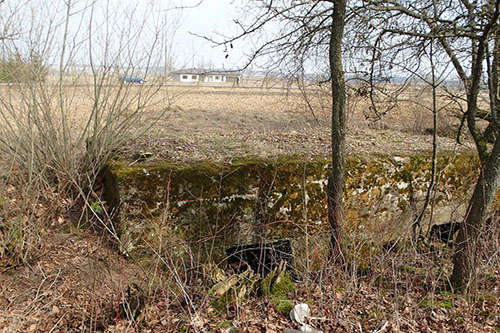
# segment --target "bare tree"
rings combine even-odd
[[[0,31],[8,31],[9,38],[0,39],[0,59],[8,64],[11,59],[15,60],[15,66],[6,66],[0,93],[0,153],[3,170],[9,170],[6,178],[0,179],[0,189],[15,181],[23,189],[23,200],[16,209],[22,212],[8,225],[8,236],[15,238],[14,249],[2,250],[11,244],[0,239],[0,260],[3,253],[11,253],[23,261],[33,254],[26,244],[38,241],[36,233],[43,225],[30,211],[41,201],[46,200],[45,192],[56,193],[73,204],[77,202],[90,209],[82,209],[82,215],[89,211],[116,237],[116,232],[91,208],[91,202],[102,204],[93,189],[99,174],[116,150],[130,139],[146,131],[162,113],[152,115],[149,110],[159,104],[164,113],[168,110],[171,96],[164,93],[163,79],[151,70],[163,62],[169,51],[168,40],[179,22],[168,18],[176,12],[168,12],[156,6],[168,4],[153,1],[143,5],[137,4],[129,8],[106,1],[101,2],[71,0],[54,3],[28,0],[24,2],[1,2]],[[148,79],[148,84],[137,86],[119,80],[120,76],[140,76]],[[6,211],[15,211],[14,207],[6,207]],[[0,207],[5,203],[0,199]]]
[[[218,41],[205,37],[216,44],[225,46],[225,51],[229,56],[234,44],[243,39],[251,39],[257,36],[254,49],[248,55],[248,62],[245,68],[254,63],[270,71],[277,70],[285,77],[302,77],[305,72],[311,72],[315,69],[331,83],[332,95],[332,116],[331,120],[332,132],[332,168],[328,183],[328,217],[330,229],[333,261],[345,261],[340,245],[343,237],[344,201],[343,195],[345,171],[346,94],[344,77],[342,44],[346,19],[347,0],[328,0],[291,2],[283,0],[277,1],[266,0],[256,3],[248,4],[244,11],[245,17],[235,22],[241,32],[235,36],[223,36],[222,41]]]
[[[345,179],[345,145],[346,115],[345,84],[342,57],[342,45],[346,12],[346,0],[334,1],[332,17],[329,50],[330,57],[329,61],[332,89],[332,172],[328,184],[328,211],[329,223],[331,231],[331,241],[333,253],[333,259],[340,259],[344,260],[340,245],[343,237],[343,224],[344,218],[343,195]]]
[[[500,185],[500,139],[495,138],[492,146],[488,146],[489,133],[499,130],[497,118],[498,107],[495,103],[498,96],[498,53],[488,51],[498,48],[498,37],[500,9],[500,1],[496,0],[471,1],[465,0],[449,1],[445,3],[432,0],[418,2],[402,0],[390,0],[386,1],[366,0],[357,8],[362,18],[376,17],[377,22],[371,22],[372,31],[382,30],[381,35],[391,36],[395,42],[418,45],[421,41],[434,40],[440,47],[439,52],[447,56],[452,64],[465,89],[466,111],[464,115],[471,135],[474,141],[481,163],[480,175],[476,185],[463,223],[460,229],[454,256],[454,265],[452,281],[456,288],[464,289],[474,285],[475,281],[480,230],[489,213],[494,198]],[[482,75],[488,76],[490,96],[489,110],[485,110],[479,99],[482,89]],[[488,119],[490,124],[482,132],[477,119]],[[418,53],[412,52],[408,49],[405,53],[407,57],[418,57]],[[488,70],[484,69],[484,63],[488,64]],[[374,27],[378,23],[380,27]]]
[[[345,135],[344,82],[341,68],[337,67],[343,58],[335,47],[342,44],[338,41],[339,29],[346,27],[347,37],[357,41],[343,52],[354,66],[367,61],[371,64],[365,74],[370,85],[368,93],[376,119],[396,106],[395,98],[409,81],[402,82],[393,94],[374,82],[380,83],[383,73],[407,70],[417,73],[419,68],[426,66],[420,59],[431,44],[434,57],[447,57],[452,64],[456,74],[464,86],[466,107],[464,116],[481,161],[481,175],[478,181],[459,235],[454,258],[454,270],[452,279],[456,288],[463,288],[474,281],[479,233],[480,228],[487,216],[500,182],[499,160],[500,156],[500,144],[497,138],[490,147],[487,140],[498,130],[498,52],[489,52],[498,49],[498,38],[494,38],[498,32],[499,0],[485,0],[472,2],[468,0],[441,2],[430,0],[416,2],[409,0],[364,0],[347,2],[325,1],[307,2],[264,1],[249,6],[258,9],[256,16],[252,17],[249,24],[236,21],[241,30],[240,34],[222,41],[228,53],[237,40],[265,31],[268,38],[249,54],[250,63],[259,57],[267,59],[262,64],[267,67],[284,69],[291,74],[304,73],[311,62],[321,68],[321,61],[329,64],[329,68],[322,68],[332,81],[332,158],[333,166],[328,188],[329,198],[329,218],[334,250],[338,246],[342,221],[342,192],[344,169],[343,155]],[[489,78],[490,102],[489,110],[484,110],[478,99],[482,90],[482,78],[486,71]],[[485,131],[481,131],[478,121],[489,120]],[[327,52],[331,57],[327,63],[320,57]],[[274,34],[267,31],[265,27],[274,25]],[[367,54],[365,58],[357,56],[355,52]],[[382,110],[376,106],[381,102],[385,105]],[[488,71],[482,65],[488,63]]]

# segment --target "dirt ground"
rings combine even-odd
[[[300,328],[298,324],[280,312],[270,299],[261,295],[257,289],[239,304],[229,303],[223,312],[215,311],[210,302],[211,275],[197,274],[194,278],[182,271],[173,271],[166,258],[160,266],[142,264],[131,258],[121,257],[110,247],[106,237],[92,232],[72,230],[65,221],[45,233],[39,257],[28,265],[0,272],[0,332],[222,332],[263,332],[278,333],[287,328]],[[287,293],[287,297],[293,304],[309,303],[315,320],[309,323],[327,332],[497,332],[500,326],[500,291],[498,285],[499,271],[493,267],[481,266],[478,287],[474,295],[466,296],[450,293],[446,287],[446,279],[451,269],[450,247],[437,244],[435,248],[423,251],[412,247],[381,253],[370,258],[372,264],[369,275],[351,275],[325,263],[324,269],[304,276],[302,280],[295,283],[295,291]],[[139,317],[126,319],[123,310],[124,305],[138,309]],[[226,271],[223,278],[231,278]],[[481,264],[488,263],[485,257]]]
[[[154,159],[168,159],[176,161],[211,160],[229,160],[236,156],[250,155],[269,157],[285,154],[308,156],[328,156],[330,152],[330,101],[327,93],[317,87],[304,92],[296,88],[290,89],[281,88],[210,86],[173,86],[131,85],[123,87],[117,86],[103,86],[110,99],[106,102],[100,101],[105,108],[110,108],[115,96],[121,96],[118,103],[123,103],[123,115],[132,112],[139,100],[147,100],[140,120],[134,120],[133,135],[142,134],[138,139],[128,140],[126,145],[120,147],[124,155],[133,159],[140,151],[151,153]],[[388,111],[380,119],[376,117],[367,99],[356,95],[355,91],[349,90],[347,117],[346,148],[348,154],[385,154],[408,155],[431,151],[432,115],[428,107],[432,105],[429,92],[413,92],[416,88],[407,92],[402,101],[388,106],[381,102],[380,112]],[[73,131],[77,136],[87,123],[93,104],[94,92],[91,86],[68,86],[64,101]],[[450,108],[439,113],[439,146],[441,151],[459,151],[472,148],[466,127],[462,131],[462,145],[455,144],[460,112]],[[49,104],[54,110],[52,122],[57,121],[59,114],[56,87],[49,87],[48,96],[56,99]],[[12,122],[25,115],[21,113],[11,116]],[[0,94],[10,94],[6,87],[0,87]],[[21,99],[24,94],[14,93],[17,98]]]

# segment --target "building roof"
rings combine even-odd
[[[240,76],[242,72],[235,70],[211,70],[207,69],[191,68],[185,68],[187,69],[182,69],[173,71],[172,73],[175,74],[188,74],[207,75],[235,75]]]

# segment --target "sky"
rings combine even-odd
[[[242,66],[246,58],[244,55],[245,46],[243,42],[236,42],[233,49],[229,49],[229,54],[227,58],[223,46],[216,47],[214,44],[193,34],[210,37],[216,39],[221,39],[220,34],[229,35],[236,34],[237,30],[233,19],[239,18],[238,9],[242,2],[234,0],[203,0],[198,6],[191,8],[187,7],[197,5],[198,0],[184,0],[186,8],[182,10],[180,26],[176,34],[176,42],[174,46],[174,51],[183,61],[176,62],[176,66],[197,67],[203,65],[207,66],[211,65],[216,68],[222,68],[229,69]]]
[[[226,53],[223,46],[217,47],[199,35],[221,40],[221,34],[228,36],[237,33],[236,25],[233,20],[240,17],[238,9],[246,0],[10,0],[0,4],[0,33],[9,29],[17,36],[14,48],[27,54],[34,48],[48,58],[51,66],[57,66],[62,52],[65,59],[71,58],[69,62],[84,66],[93,61],[101,65],[112,64],[118,58],[120,64],[135,64],[141,67],[148,61],[151,66],[163,66],[168,58],[175,68],[208,66],[219,69],[232,69],[243,65],[245,61],[243,41],[234,43],[235,48]],[[71,4],[66,48],[63,53],[63,40],[68,3]]]
[[[226,50],[224,46],[217,46],[201,36],[220,41],[224,40],[224,36],[236,36],[239,31],[234,19],[249,23],[255,13],[249,10],[245,11],[244,6],[255,8],[262,3],[258,0],[9,0],[0,3],[0,56],[12,54],[20,54],[28,57],[34,54],[46,60],[47,66],[58,71],[64,63],[77,68],[88,68],[91,63],[94,68],[118,68],[130,71],[145,72],[149,69],[177,69],[197,67],[197,68],[230,70],[242,68],[246,63],[254,45],[259,45],[281,31],[281,23],[272,22],[253,37],[233,42],[233,47]],[[318,66],[314,57],[311,63],[306,65],[306,69],[312,73],[324,70],[323,66]],[[258,70],[265,66],[267,59],[263,56],[252,63],[253,68]],[[2,34],[13,38],[2,39]],[[272,61],[274,55],[267,55]]]
[[[95,68],[119,68],[131,73],[138,72],[145,73],[150,69],[167,71],[171,69],[194,68],[230,70],[244,68],[255,42],[257,46],[280,31],[280,23],[272,22],[253,37],[233,42],[233,48],[219,47],[202,36],[218,41],[223,41],[225,37],[236,36],[239,32],[235,19],[248,23],[256,13],[249,10],[245,11],[244,6],[255,8],[262,2],[249,0],[9,0],[0,3],[0,35],[12,33],[13,39],[0,40],[0,55],[11,54],[38,55],[43,59],[47,59],[47,66],[55,70],[65,69],[63,65],[67,64],[73,68],[88,68],[90,64]],[[325,69],[318,65],[314,57],[305,67],[309,72],[314,73]],[[258,70],[265,66],[268,59],[264,56],[252,62],[253,69]],[[274,55],[268,55],[272,61]]]

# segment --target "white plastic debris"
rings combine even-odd
[[[323,331],[321,331],[315,328],[308,324],[306,324],[306,318],[312,319],[314,318],[310,318],[311,314],[311,310],[308,305],[304,303],[300,303],[300,304],[295,305],[290,313],[290,318],[303,326],[300,328],[300,332],[313,333],[323,333]]]
[[[309,304],[301,303],[294,306],[290,313],[290,318],[295,321],[302,325],[305,324],[305,319],[310,316],[311,311],[308,305]]]
[[[300,330],[301,332],[312,333],[323,333],[323,332],[306,323],[305,324],[306,318],[310,317],[311,311],[308,305],[309,304],[301,303],[294,306],[290,313],[290,318],[295,321],[302,325],[301,329]]]

